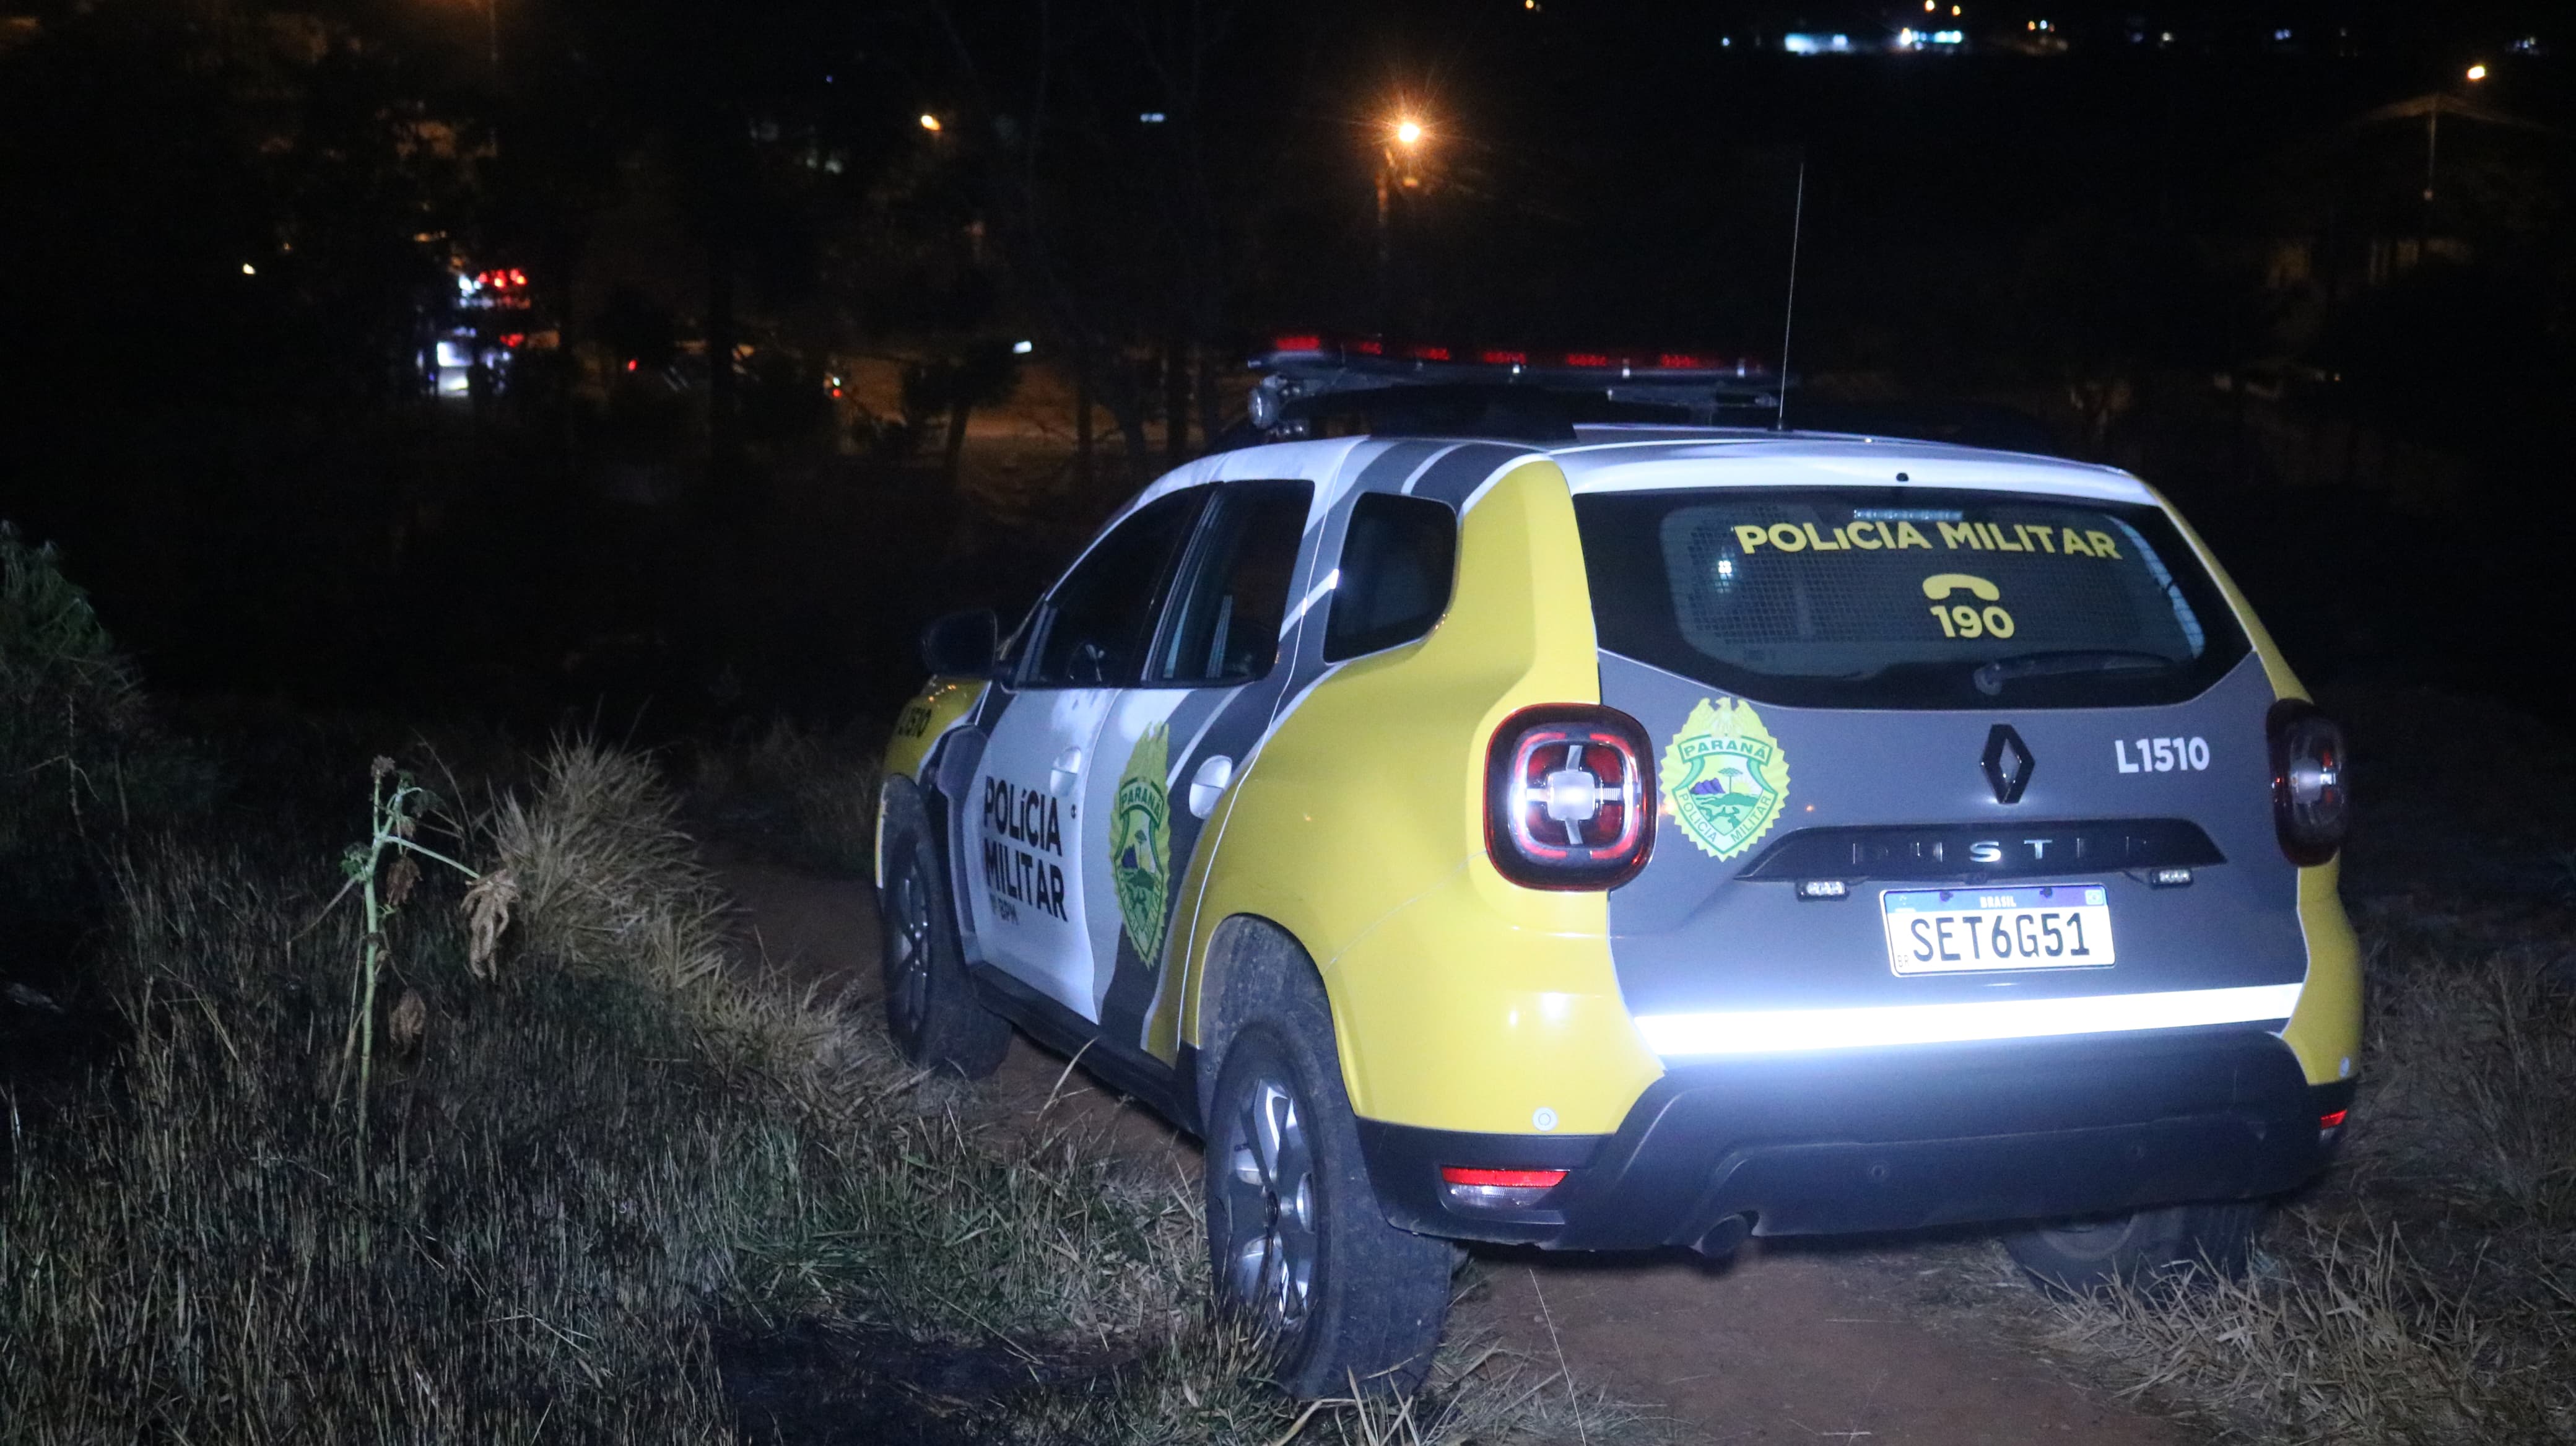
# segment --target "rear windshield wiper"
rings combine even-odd
[[[1973,670],[1972,681],[1980,693],[1989,696],[1999,695],[2005,683],[2022,678],[2092,672],[2166,670],[2178,665],[2174,660],[2158,654],[2138,651],[2104,650],[2075,650],[2027,653],[1990,661]]]

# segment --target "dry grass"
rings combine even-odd
[[[2508,807],[2491,779],[2412,786],[2392,766],[2378,821],[2397,854],[2379,858],[2366,826],[2350,872],[2369,979],[2366,1070],[2339,1168],[2277,1220],[2248,1282],[2056,1307],[2039,1329],[2086,1372],[2235,1439],[2426,1443],[2576,1440],[2576,909],[2576,900],[2530,887],[2573,800],[2553,795]],[[2572,776],[2565,742],[2510,718],[2513,751],[2449,741],[2453,757],[2528,759],[2532,776]],[[2474,709],[2432,709],[2410,696],[2399,718],[2482,716]],[[2457,872],[2464,861],[2492,861],[2487,884]]]
[[[825,1338],[834,1380],[888,1378],[874,1399],[889,1433],[933,1430],[933,1439],[1456,1442],[1566,1432],[1604,1441],[1609,1419],[1559,1420],[1570,1393],[1526,1363],[1453,1349],[1435,1392],[1394,1419],[1373,1403],[1300,1412],[1262,1382],[1258,1348],[1208,1316],[1194,1182],[1172,1165],[1131,1165],[1082,1134],[977,1129],[953,1085],[905,1071],[866,1024],[840,1020],[723,957],[722,909],[647,761],[585,743],[552,749],[533,788],[465,829],[520,888],[500,958],[478,975],[455,883],[425,879],[384,942],[406,1025],[376,1072],[365,1140],[325,1086],[346,1019],[346,962],[360,943],[352,913],[315,920],[334,851],[324,839],[175,839],[132,850],[115,881],[116,921],[95,965],[128,1033],[116,1069],[15,1131],[0,1213],[0,1442],[738,1440],[738,1371],[780,1340]],[[940,1354],[1000,1361],[1014,1386],[943,1401],[903,1373]]]
[[[559,740],[545,757],[535,798],[524,802],[516,795],[501,798],[487,828],[493,853],[515,882],[529,944],[538,955],[579,968],[641,971],[646,981],[666,991],[683,992],[708,984],[726,968],[721,926],[722,900],[689,839],[677,826],[675,804],[649,762],[585,741]]]
[[[826,873],[859,877],[872,871],[878,770],[884,739],[870,729],[828,733],[781,719],[758,729],[740,729],[723,747],[704,749],[695,757],[692,810],[722,820],[728,836],[755,840],[788,863]]]

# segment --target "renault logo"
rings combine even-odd
[[[1999,804],[2010,805],[2020,801],[2035,770],[2035,758],[2013,727],[1997,723],[1990,731],[1982,756],[1982,768]]]

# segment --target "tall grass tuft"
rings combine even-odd
[[[725,966],[721,897],[677,821],[678,806],[648,759],[586,740],[561,739],[546,753],[533,799],[501,798],[488,825],[492,850],[516,884],[530,947],[544,957],[587,970],[639,971],[646,982],[665,990],[686,990],[713,981]]]

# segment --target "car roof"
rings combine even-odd
[[[2141,480],[2117,468],[2038,455],[1911,439],[1840,433],[1659,426],[1584,425],[1571,442],[1538,444],[1479,438],[1371,435],[1263,444],[1209,454],[1161,477],[1121,508],[1119,516],[1174,490],[1217,481],[1292,478],[1314,479],[1327,506],[1352,489],[1380,458],[1405,446],[1418,453],[1403,488],[1462,447],[1482,448],[1496,457],[1490,476],[1465,499],[1470,507],[1492,480],[1512,467],[1545,458],[1559,464],[1576,494],[1709,487],[1835,487],[1840,486],[2007,491],[2151,505],[2157,498]]]
[[[1851,486],[2014,491],[2150,504],[2155,497],[2141,480],[2117,468],[2038,455],[1919,440],[1850,434],[1706,429],[1582,427],[1575,442],[1542,449],[1562,466],[1575,493],[1718,486]]]

